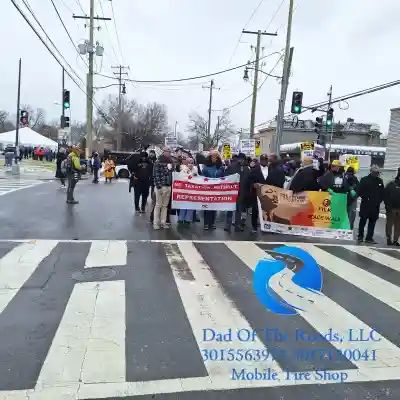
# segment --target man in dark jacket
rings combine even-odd
[[[385,199],[384,197],[386,212],[386,230],[387,244],[390,245],[400,246],[399,240],[400,234],[400,169],[399,167],[397,175],[395,179],[388,183],[385,189]]]
[[[285,182],[285,173],[279,166],[277,162],[269,163],[267,154],[260,155],[260,161],[259,165],[253,168],[249,173],[245,183],[245,194],[247,198],[247,205],[252,208],[251,222],[252,224],[252,233],[257,233],[258,217],[258,203],[256,190],[254,186],[256,184],[265,184],[277,187],[282,188]]]
[[[319,178],[318,182],[322,190],[325,191],[337,193],[342,193],[347,194],[349,190],[347,183],[344,178],[344,173],[341,168],[343,168],[339,160],[334,160],[331,165],[331,168],[323,176]]]
[[[319,161],[315,160],[311,157],[305,157],[302,162],[302,166],[296,171],[290,182],[288,189],[293,191],[295,193],[306,191],[320,191],[320,186],[317,180],[324,174],[324,170]]]
[[[358,233],[358,242],[361,243],[364,239],[364,232],[365,226],[368,220],[368,227],[365,242],[371,244],[376,244],[373,238],[376,222],[379,218],[380,205],[384,199],[385,190],[383,181],[380,177],[380,171],[378,166],[375,165],[371,167],[370,174],[361,179],[358,191],[358,195],[361,199],[361,202],[359,215],[360,217]]]
[[[99,179],[98,174],[101,167],[101,161],[98,153],[96,152],[95,151],[91,160],[91,169],[93,173],[93,179],[92,183],[98,184],[99,183]]]
[[[245,183],[251,168],[247,165],[246,156],[244,153],[239,153],[238,157],[228,166],[225,172],[225,176],[237,174],[241,175],[240,176],[240,183],[239,187],[238,200],[236,204],[235,217],[235,225],[236,231],[244,231],[244,224],[242,221],[242,213],[246,212],[246,208],[244,203],[245,189]],[[223,229],[228,232],[231,228],[233,216],[233,211],[228,211],[226,214],[225,228]]]
[[[133,170],[131,178],[134,189],[134,193],[135,211],[138,213],[145,213],[147,201],[149,194],[152,181],[153,165],[148,158],[148,154],[145,151],[140,154],[140,161]],[[141,207],[140,204],[140,197],[141,199]]]

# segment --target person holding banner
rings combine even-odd
[[[185,160],[185,162],[181,165],[180,170],[180,172],[193,177],[198,176],[198,173],[197,168],[194,164],[194,160],[191,158],[189,158]],[[194,220],[194,210],[182,209],[180,209],[178,222],[185,225],[189,226]]]
[[[247,198],[246,203],[248,207],[252,207],[251,215],[252,233],[256,233],[259,219],[259,215],[257,195],[254,185],[257,184],[264,184],[282,188],[285,182],[285,175],[282,169],[281,170],[274,160],[273,163],[269,163],[268,156],[265,154],[261,154],[259,164],[250,171],[244,184],[245,188],[245,193]]]
[[[250,170],[249,166],[247,164],[246,155],[243,153],[239,153],[237,157],[227,168],[224,175],[230,175],[239,174],[240,178],[239,192],[238,196],[238,200],[236,204],[235,217],[235,231],[244,231],[244,224],[242,218],[242,212],[246,213],[246,208],[243,203],[243,199],[245,192],[245,183],[248,177]],[[227,211],[224,230],[226,231],[230,231],[232,223],[233,217],[233,211]]]
[[[224,172],[222,161],[217,151],[211,151],[205,162],[204,167],[202,171],[202,175],[207,178],[218,178],[222,176]],[[208,230],[210,229],[215,230],[216,228],[215,222],[216,218],[216,211],[206,210],[204,212],[204,230]]]

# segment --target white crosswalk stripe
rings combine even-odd
[[[39,241],[0,241],[0,359],[0,399],[41,398],[90,399],[189,392],[334,383],[365,382],[400,379],[400,341],[396,332],[400,330],[400,278],[400,252],[369,247],[318,245],[307,243],[276,243],[184,241]],[[266,309],[252,291],[252,276],[259,259],[272,258],[268,251],[281,246],[292,246],[308,251],[321,267],[324,280],[322,294],[297,286],[292,279],[295,274],[288,267],[271,277],[269,287],[279,298],[299,308],[296,316],[277,315]],[[310,339],[306,344],[297,338],[299,329]],[[278,332],[288,337],[280,342],[273,336]],[[210,340],[212,331],[222,335]],[[345,259],[351,256],[356,260],[354,264]],[[187,371],[195,363],[199,369]],[[276,356],[285,353],[286,359]],[[160,329],[164,336],[160,343]]]
[[[39,185],[44,183],[43,181],[35,180],[26,180],[20,179],[16,180],[10,179],[0,179],[0,196],[23,189],[28,188]]]

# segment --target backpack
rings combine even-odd
[[[62,161],[60,166],[61,172],[65,175],[71,171],[71,162],[70,157],[68,157]]]

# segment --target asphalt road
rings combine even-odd
[[[65,204],[65,194],[55,182],[31,185],[0,195],[0,399],[14,400],[137,399],[244,399],[309,400],[400,399],[400,321],[398,317],[400,292],[400,254],[397,250],[334,242],[314,241],[296,237],[242,233],[203,232],[201,224],[193,229],[173,229],[154,232],[148,223],[148,215],[133,215],[133,199],[125,182],[94,185],[86,181],[79,183],[76,195],[81,204],[74,206]],[[253,271],[265,252],[293,243],[313,256],[320,266],[323,277],[322,294],[316,294],[285,282],[285,287],[272,287],[278,300],[292,304],[292,294],[306,301],[295,316],[278,315],[266,309],[253,292]],[[337,334],[341,341],[326,335]]]

